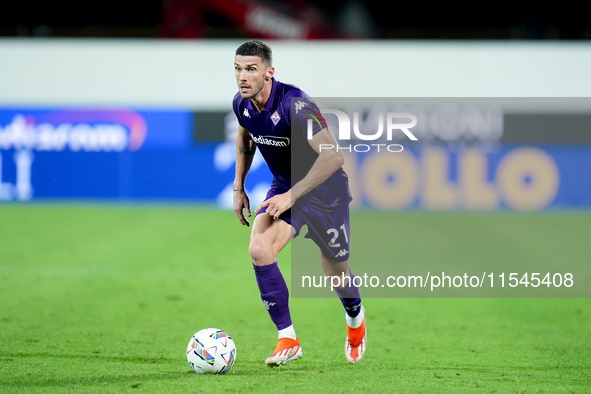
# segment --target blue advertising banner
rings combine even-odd
[[[24,150],[0,151],[0,156],[2,163],[2,173],[0,199],[5,200],[55,199],[99,199],[190,200],[215,203],[229,186],[229,198],[232,199],[232,184],[234,173],[234,162],[224,167],[215,164],[216,146],[202,146],[184,150],[148,150],[135,152],[109,153],[90,152],[83,154],[79,152],[35,152]],[[266,167],[259,167],[253,171],[249,177],[249,185],[256,185],[262,181],[267,189],[271,179],[266,175]]]
[[[56,152],[68,151],[75,152],[108,152],[137,151],[141,149],[160,148],[185,148],[191,141],[192,114],[187,110],[137,110],[126,108],[103,107],[99,108],[8,108],[0,109],[0,150],[17,149]]]
[[[121,200],[192,200],[231,206],[235,153],[234,144],[193,144],[193,113],[184,109],[176,109],[84,108],[36,108],[5,108],[0,110],[0,200],[94,199]],[[254,193],[262,199],[270,183],[267,167],[257,155],[249,181]]]
[[[370,207],[386,210],[417,208],[432,210],[483,210],[506,209],[529,211],[551,208],[587,208],[591,206],[591,178],[585,175],[584,168],[591,168],[591,146],[521,145],[505,145],[471,145],[459,147],[444,145],[426,145],[393,153],[387,151],[347,154],[346,170],[349,175],[351,191],[354,196],[353,205],[357,207]]]

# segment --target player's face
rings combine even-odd
[[[263,89],[266,81],[270,81],[274,71],[272,67],[267,67],[258,56],[245,56],[237,55],[235,58],[235,75],[240,94],[242,98],[249,98],[256,99]]]

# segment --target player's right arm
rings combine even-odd
[[[243,212],[246,211],[246,216],[250,217],[251,215],[249,199],[245,190],[245,180],[252,163],[256,150],[256,146],[247,129],[238,125],[238,133],[236,139],[236,170],[235,179],[233,185],[234,190],[233,194],[234,210],[240,222],[244,225],[249,226],[250,224]]]

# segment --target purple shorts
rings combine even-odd
[[[295,230],[294,238],[298,236],[303,225],[307,225],[308,231],[305,237],[313,240],[319,247],[323,255],[329,260],[336,262],[341,262],[349,259],[349,245],[350,229],[349,204],[345,204],[332,208],[324,207],[320,210],[311,205],[298,202],[293,207],[278,217],[290,224]],[[265,200],[277,195],[286,192],[275,186],[272,187],[268,192]],[[266,212],[266,206],[260,210],[258,214]]]

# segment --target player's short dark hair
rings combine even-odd
[[[268,44],[260,40],[253,39],[245,42],[238,47],[235,55],[246,56],[256,56],[260,57],[263,63],[268,67],[272,66],[272,50]]]

